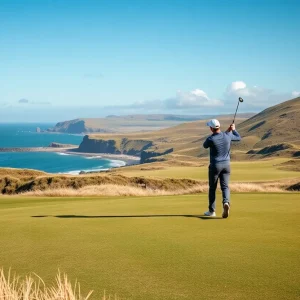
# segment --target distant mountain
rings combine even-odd
[[[211,118],[213,116],[197,115],[182,115],[160,114],[154,114],[144,115],[133,115],[119,116],[111,115],[104,118],[81,118],[57,123],[54,128],[48,129],[51,132],[56,132],[76,134],[87,133],[119,133],[149,131],[157,130],[174,126],[186,122]],[[246,114],[242,114],[239,116],[247,118],[253,115],[251,112]]]

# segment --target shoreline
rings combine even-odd
[[[130,155],[122,154],[99,153],[91,153],[75,151],[79,148],[69,147],[63,147],[59,148],[51,147],[14,147],[12,148],[0,148],[0,153],[3,152],[45,152],[64,153],[70,155],[77,155],[87,157],[97,157],[105,159],[114,160],[120,160],[125,162],[127,167],[129,165],[139,164],[140,160],[140,157]]]

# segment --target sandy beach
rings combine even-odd
[[[78,152],[77,150],[78,148],[61,147],[54,148],[56,147],[35,147],[21,148],[23,147],[17,148],[18,147],[14,148],[0,148],[0,152],[50,152],[65,153],[71,155],[79,155],[87,157],[97,157],[105,159],[118,160],[125,161],[127,166],[128,165],[139,164],[140,160],[140,157],[127,155],[123,154],[98,153],[90,153]]]

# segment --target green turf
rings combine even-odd
[[[58,267],[73,278],[77,277],[85,291],[89,289],[95,289],[94,300],[104,289],[128,299],[290,299],[299,299],[300,293],[299,277],[300,221],[300,208],[299,194],[232,194],[232,213],[229,219],[204,219],[198,216],[206,209],[206,195],[177,196],[136,198],[42,198],[0,197],[0,265],[6,268],[11,267],[19,273],[36,272],[48,281],[53,277]],[[219,200],[217,212],[220,216],[221,209]]]
[[[278,169],[278,165],[284,162],[289,160],[284,158],[282,159],[262,160],[250,161],[232,162],[231,165],[232,172],[231,179],[233,181],[265,181],[282,179],[295,178],[300,178],[300,173],[295,171],[291,171]],[[202,180],[207,180],[208,172],[208,168],[206,165],[201,167],[165,167],[165,169],[149,170],[138,170],[136,167],[132,169],[128,168],[123,170],[117,171],[125,175],[134,176],[142,176],[164,178],[168,177],[177,178],[186,178]]]

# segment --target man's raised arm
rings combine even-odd
[[[230,134],[232,142],[233,141],[241,141],[241,137],[238,132],[237,132],[235,128],[235,124],[231,124],[229,128],[227,129],[226,133],[229,134]]]

